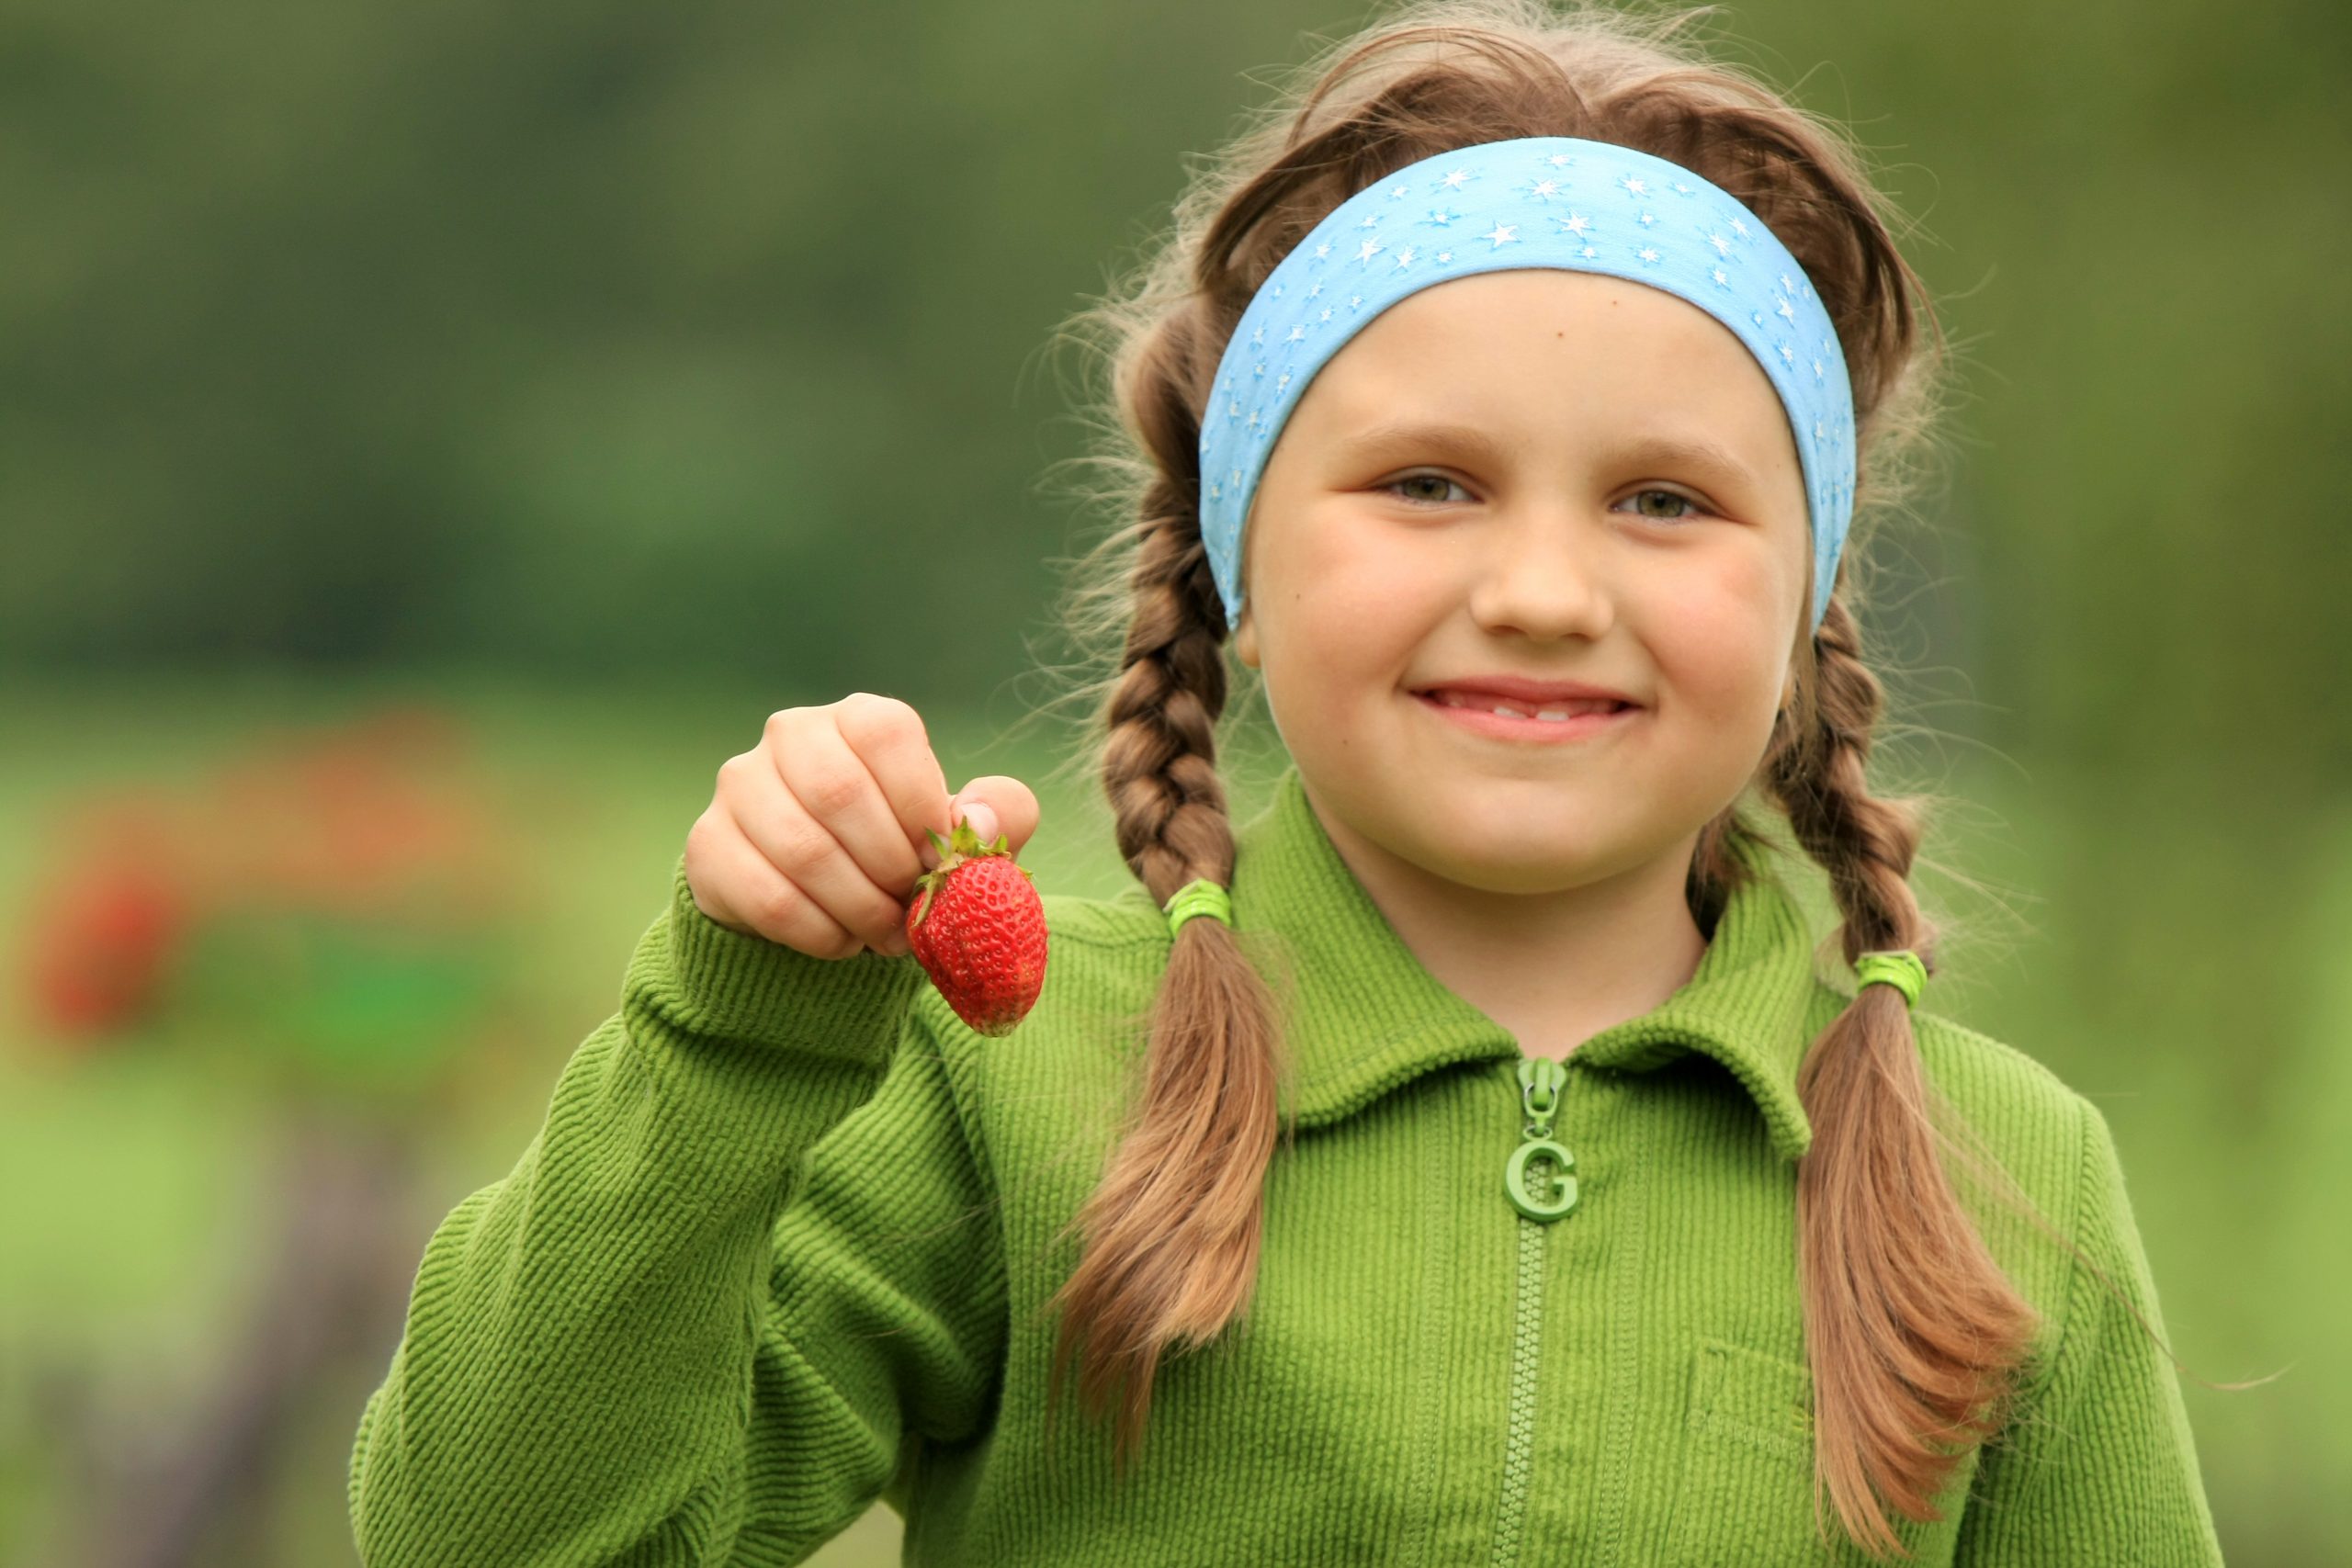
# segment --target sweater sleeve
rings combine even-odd
[[[993,1207],[916,994],[926,980],[912,957],[817,958],[716,924],[694,904],[680,857],[668,908],[640,940],[627,972],[620,1010],[593,1032],[560,1071],[545,1121],[508,1175],[461,1201],[428,1239],[388,1374],[365,1404],[349,1464],[348,1502],[360,1558],[372,1568],[470,1563],[721,1565],[757,1544],[760,1562],[797,1562],[855,1519],[892,1479],[907,1438],[969,1437],[988,1417],[1002,1357],[1003,1276]]]
[[[2137,1568],[2204,1568],[2222,1562],[2185,1407],[2171,1359],[2114,1293],[2077,1258],[2070,1278],[2057,1346],[2044,1375],[2007,1432],[1987,1447],[1963,1517],[1953,1561],[1960,1568],[2032,1568],[2050,1563],[2129,1563]],[[2169,1341],[2110,1128],[2096,1104],[2082,1100],[2082,1141],[2075,1240],[2158,1335]]]

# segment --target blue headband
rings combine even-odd
[[[1375,315],[1414,292],[1450,278],[1490,271],[1544,266],[1611,275],[1650,285],[1695,303],[1734,332],[1764,368],[1784,405],[1805,477],[1815,560],[1812,629],[1825,615],[1852,509],[1855,462],[1850,386],[1834,326],[1795,259],[1743,202],[1677,164],[1624,147],[1578,138],[1536,137],[1471,145],[1417,162],[1345,200],[1285,255],[1252,299],[1224,353],[1200,437],[1202,535],[1231,626],[1239,621],[1239,541],[1251,500],[1276,438],[1315,373]]]

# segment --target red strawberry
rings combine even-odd
[[[904,925],[912,953],[958,1015],[978,1032],[993,1036],[1010,1033],[1033,1006],[1041,992],[1048,948],[1045,912],[1029,871],[1016,863],[1001,833],[992,844],[983,844],[967,818],[958,820],[948,841],[926,829],[941,857],[937,867],[917,879]]]

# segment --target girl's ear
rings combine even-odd
[[[1237,657],[1246,666],[1258,669],[1258,653],[1251,604],[1244,602],[1239,619],[1233,632],[1232,642]]]

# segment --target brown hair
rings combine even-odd
[[[1253,293],[1297,241],[1340,201],[1407,164],[1464,145],[1533,135],[1574,136],[1631,146],[1690,168],[1747,204],[1798,259],[1837,326],[1854,393],[1859,465],[1852,553],[1875,514],[1898,505],[1933,422],[1943,359],[1923,354],[1915,317],[1933,307],[1896,245],[1857,152],[1840,135],[1735,68],[1706,59],[1675,35],[1703,9],[1659,17],[1529,0],[1424,0],[1333,46],[1302,68],[1280,101],[1192,175],[1169,233],[1119,290],[1075,320],[1105,345],[1117,429],[1095,462],[1114,477],[1106,494],[1129,518],[1080,563],[1063,613],[1081,643],[1121,643],[1114,672],[1086,690],[1106,727],[1094,755],[1124,858],[1156,904],[1196,876],[1227,884],[1236,859],[1216,735],[1227,704],[1227,620],[1198,532],[1197,432],[1224,346]],[[1891,986],[1867,986],[1811,1046],[1799,1080],[1815,1137],[1797,1177],[1801,1288],[1815,1397],[1816,1520],[1825,1487],[1849,1536],[1875,1554],[1902,1551],[1879,1506],[1927,1519],[1962,1450],[1998,1430],[2041,1318],[2002,1273],[1960,1202],[1938,1151],[1954,1117],[1925,1080],[1905,998]],[[1097,1416],[1115,1404],[1119,1460],[1140,1441],[1159,1356],[1204,1343],[1247,1309],[1258,1263],[1262,1179],[1277,1142],[1282,1042],[1273,998],[1233,931],[1214,919],[1182,927],[1148,1016],[1140,1090],[1102,1179],[1072,1224],[1086,1238],[1081,1260],[1060,1291],[1054,1393],[1082,1342],[1080,1396]],[[1864,778],[1883,690],[1866,663],[1843,566],[1817,635],[1795,628],[1796,697],[1774,728],[1755,782],[1786,814],[1795,842],[1827,872],[1848,962],[1867,950],[1910,949],[1933,973],[1937,934],[1907,881],[1923,830],[1925,797],[1874,798]],[[1746,872],[1734,849],[1751,831],[1730,809],[1701,829],[1687,887],[1703,931]],[[2025,1200],[1972,1145],[1951,1152],[2015,1203]]]

